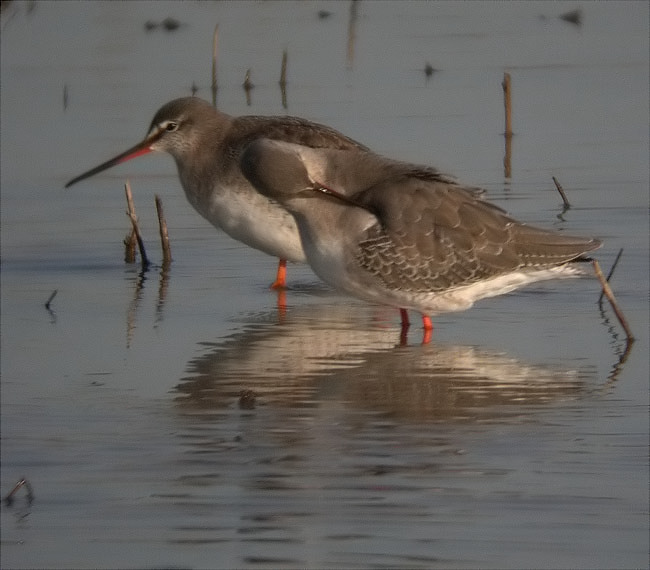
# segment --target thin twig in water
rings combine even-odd
[[[623,248],[621,248],[618,253],[610,270],[605,280],[609,283],[617,265],[621,257],[623,252]],[[603,304],[602,303],[604,295],[604,291],[601,291],[598,301],[599,306]]]
[[[512,139],[513,135],[512,130],[512,117],[511,94],[511,79],[510,74],[506,72],[503,79],[502,86],[504,94],[505,124],[505,130],[504,134],[505,142],[504,169],[504,176],[509,179],[511,176],[511,163]]]
[[[505,178],[509,179],[511,178],[512,166],[511,167],[512,161],[511,162],[512,152],[512,135],[504,135],[505,143],[505,150],[503,162],[504,166],[504,174]]]
[[[511,93],[511,77],[509,73],[505,72],[503,81],[502,86],[504,93],[505,121],[505,133],[504,133],[506,137],[512,136],[513,133],[512,128],[512,116]]]
[[[125,246],[125,255],[124,259],[125,263],[135,263],[136,257],[136,253],[137,241],[135,232],[132,227],[130,231],[125,238],[123,242]]]
[[[45,308],[49,311],[50,309],[51,303],[53,299],[54,299],[58,292],[58,290],[54,290],[49,297],[45,304]]]
[[[216,109],[217,105],[217,67],[218,45],[218,23],[215,26],[213,37],[212,64],[212,71],[211,86],[213,102],[213,105]]]
[[[288,58],[287,51],[287,50],[283,50],[282,60],[281,67],[281,73],[279,82],[280,86],[286,86],[287,59]]]
[[[570,204],[566,195],[563,188],[557,179],[553,176],[552,178],[556,187],[562,198],[564,206],[565,211],[571,208],[571,204]]]
[[[615,298],[613,293],[600,268],[600,266],[597,260],[593,258],[592,262],[595,273],[600,282],[604,294],[609,301],[621,325],[626,333],[628,344],[635,340],[627,322]]]
[[[156,209],[158,218],[161,242],[163,253],[163,265],[166,266],[170,264],[172,260],[171,255],[170,243],[167,226],[162,205],[162,201],[157,194],[155,198]]]
[[[287,61],[288,55],[285,49],[282,56],[281,73],[279,83],[281,91],[281,96],[283,108],[285,109],[287,108],[286,85]]]
[[[347,67],[352,70],[354,59],[354,51],[356,36],[356,29],[358,13],[358,0],[351,0],[350,5],[348,28],[347,51]]]
[[[251,90],[255,87],[251,80],[251,69],[249,68],[246,72],[244,81],[242,85],[245,91],[247,104],[249,107],[251,104]]]
[[[22,479],[18,481],[14,487],[7,495],[4,499],[5,503],[9,506],[11,506],[13,502],[15,494],[24,486],[26,491],[26,497],[29,504],[33,503],[34,497],[33,490],[30,483],[26,478],[22,478]]]
[[[131,221],[141,255],[141,262],[143,271],[148,269],[149,261],[145,249],[144,244],[139,229],[134,206],[133,198],[129,182],[126,180],[125,186],[125,190],[127,201],[127,205],[128,209],[127,214]]]

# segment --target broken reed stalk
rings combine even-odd
[[[136,259],[137,233],[136,228],[133,223],[129,235],[124,239],[125,249],[125,263],[135,263]],[[135,209],[129,181],[125,182],[125,190],[127,202],[127,215],[131,216],[131,211],[135,217]]]
[[[14,487],[7,495],[4,499],[6,505],[11,506],[14,500],[14,497],[18,491],[23,487],[25,487],[26,493],[26,497],[29,504],[33,503],[34,497],[33,490],[31,485],[26,478],[22,478],[22,479],[18,481]]]
[[[355,44],[356,32],[356,28],[358,13],[358,0],[351,0],[350,5],[348,28],[347,49],[347,67],[352,70],[354,59]]]
[[[611,278],[612,277],[616,267],[621,257],[623,252],[623,248],[621,248],[618,253],[610,270],[606,278],[607,283],[609,283]],[[602,306],[602,302],[604,295],[604,290],[602,290],[598,300],[598,304]]]
[[[245,74],[245,78],[243,83],[242,85],[245,91],[249,92],[252,88],[253,90],[254,85],[251,80],[251,70],[252,69],[248,68]]]
[[[132,225],[130,232],[124,239],[125,250],[124,263],[135,263],[136,259],[136,248],[137,244],[136,231]],[[133,200],[128,180],[125,186],[128,210],[134,209]]]
[[[137,243],[135,231],[132,227],[129,233],[124,240],[125,250],[125,254],[124,259],[125,263],[135,263],[136,259],[136,249]]]
[[[554,175],[552,178],[556,187],[562,198],[565,210],[571,209],[571,205],[565,193],[563,188]]]
[[[512,117],[511,94],[511,77],[509,73],[505,72],[503,81],[502,86],[504,93],[505,119],[505,133],[504,133],[506,137],[511,137],[513,133],[512,128]]]
[[[155,195],[155,200],[156,208],[159,224],[160,235],[163,254],[163,266],[167,266],[172,262],[170,244],[167,226],[162,205],[162,201],[158,195]]]
[[[127,201],[127,207],[128,209],[127,214],[131,220],[133,231],[135,235],[141,256],[142,269],[145,270],[149,267],[149,262],[141,235],[139,229],[131,190],[130,183],[126,180],[125,186],[125,190]]]
[[[504,166],[504,175],[507,179],[511,178],[511,165],[512,143],[512,136],[505,136],[505,143]]]
[[[281,67],[281,73],[279,83],[282,88],[286,88],[286,82],[287,60],[287,50],[283,50],[282,60]]]
[[[279,83],[281,91],[281,95],[282,105],[284,109],[287,109],[286,83],[287,61],[288,55],[286,49],[283,51],[281,69],[281,73]]]
[[[593,258],[592,262],[595,273],[600,282],[604,294],[609,301],[618,319],[626,334],[628,342],[633,342],[635,339],[623,314],[606,279],[604,277],[599,264],[597,260]]]
[[[502,87],[504,92],[505,124],[505,133],[504,131],[505,141],[504,170],[504,174],[506,178],[511,178],[511,160],[512,138],[512,123],[511,100],[511,78],[509,73],[504,72],[504,78],[502,83]]]
[[[247,106],[251,106],[251,92],[254,87],[254,85],[251,80],[251,69],[249,68],[246,72],[245,79],[242,85],[244,89],[246,96],[246,100]]]
[[[218,43],[218,22],[215,26],[213,37],[212,64],[212,71],[211,86],[213,102],[213,105],[216,109],[217,105],[217,65]]]
[[[51,303],[57,294],[58,292],[59,291],[55,289],[51,294],[45,304],[45,308],[48,310],[50,310]]]

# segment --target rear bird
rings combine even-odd
[[[365,149],[361,144],[326,126],[295,117],[281,116],[251,116],[233,117],[216,110],[207,102],[197,98],[187,97],[174,100],[166,104],[156,113],[144,140],[110,160],[76,177],[66,184],[66,188],[107,169],[153,151],[163,151],[171,154],[176,163],[181,183],[189,202],[203,217],[235,239],[280,259],[277,277],[272,287],[286,287],[286,261],[304,262],[305,258],[295,221],[284,207],[257,192],[242,174],[239,165],[241,152],[246,145],[259,138],[295,143],[311,148],[350,149]]]

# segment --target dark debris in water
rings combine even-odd
[[[576,9],[571,11],[570,11],[560,15],[559,18],[564,21],[579,26],[582,24],[582,9]]]
[[[430,78],[434,73],[438,71],[437,69],[432,66],[429,62],[426,62],[424,69],[425,77]]]
[[[156,29],[161,28],[167,31],[174,31],[178,29],[181,25],[180,21],[176,19],[171,17],[167,17],[159,23],[153,20],[147,20],[144,25],[145,31],[151,31]]]
[[[556,17],[561,20],[572,24],[579,28],[582,24],[582,10],[578,8],[564,13]],[[542,21],[546,21],[550,18],[543,14],[540,14],[538,18]]]
[[[253,391],[249,389],[245,389],[240,392],[239,397],[239,407],[242,409],[250,410],[255,408],[256,400],[256,395]]]

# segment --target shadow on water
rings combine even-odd
[[[519,413],[522,406],[537,406],[586,396],[594,388],[595,368],[588,366],[574,371],[521,362],[505,354],[477,347],[440,344],[401,346],[397,328],[364,327],[349,314],[349,308],[327,305],[298,308],[282,322],[258,322],[218,343],[204,343],[211,350],[187,363],[189,375],[176,386],[175,404],[182,410],[214,410],[232,407],[239,399],[241,407],[266,406],[296,408],[312,408],[331,401],[349,408],[374,412],[389,418],[410,421],[472,421],[507,417]]]

